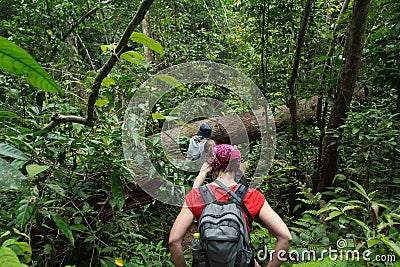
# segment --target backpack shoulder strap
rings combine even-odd
[[[225,191],[235,199],[236,201],[241,207],[247,216],[249,223],[250,228],[252,223],[252,218],[249,211],[248,210],[243,201],[243,199],[245,196],[248,190],[248,187],[247,187],[242,184],[238,185],[234,193],[229,187],[228,187],[224,184],[221,182],[217,180],[213,181],[218,185]],[[236,192],[238,192],[240,196],[238,196]]]
[[[214,194],[210,188],[208,183],[207,185],[200,186],[199,189],[200,194],[202,197],[205,204],[206,205],[212,202],[216,201],[216,198]]]
[[[249,187],[244,184],[238,184],[237,189],[236,187],[235,194],[241,199],[240,204],[242,208],[246,214],[249,222],[249,226],[251,227],[253,221],[249,211],[248,210],[243,201],[244,198],[249,188]]]

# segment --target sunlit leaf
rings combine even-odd
[[[115,44],[112,44],[108,45],[100,45],[101,50],[104,52],[108,50],[112,50],[111,51],[115,50],[116,46]]]
[[[101,85],[106,87],[109,88],[113,85],[117,84],[116,83],[115,80],[109,77],[105,77],[102,82]]]
[[[47,170],[50,166],[46,165],[31,164],[26,166],[26,170],[31,178]]]
[[[172,88],[177,88],[181,90],[185,90],[185,89],[184,85],[180,82],[174,77],[173,77],[169,75],[159,74],[154,77],[158,79],[159,79],[164,82],[170,85],[171,85]]]
[[[95,103],[95,105],[101,108],[108,104],[109,104],[110,101],[105,99],[97,99]]]
[[[152,119],[154,120],[165,119],[165,116],[162,114],[156,113],[152,113]]]
[[[129,62],[140,65],[146,68],[148,67],[147,61],[146,63],[144,58],[145,57],[141,54],[137,52],[133,51],[129,51],[124,53],[121,55],[121,58]]]
[[[163,49],[160,43],[153,39],[149,37],[142,33],[137,32],[133,32],[131,36],[130,37],[131,40],[144,45],[148,47],[150,49],[156,52],[161,55],[163,55]]]
[[[52,77],[44,70],[30,54],[23,49],[17,45],[11,42],[7,39],[0,36],[0,68],[7,72],[18,76],[22,76],[26,80],[33,86],[44,91],[56,93],[63,94],[62,90],[56,83]]]
[[[17,256],[12,249],[4,246],[1,246],[0,249],[0,267],[11,267],[9,266],[16,267],[27,267],[27,265],[21,263]]]

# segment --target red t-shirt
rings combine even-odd
[[[265,196],[255,189],[249,188],[243,200],[243,201],[249,212],[252,218],[250,219],[254,220],[259,213],[261,209],[265,202]],[[186,202],[187,206],[197,220],[199,220],[205,204],[198,188],[194,188],[186,195]],[[213,183],[211,183],[210,188],[214,193],[218,201],[227,201],[230,195]],[[246,214],[242,211],[246,220],[247,227],[249,232],[250,232],[249,222]],[[233,191],[236,189],[237,185],[228,187]]]

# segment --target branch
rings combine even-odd
[[[64,41],[85,19],[94,13],[98,10],[102,8],[103,7],[97,7],[89,11],[84,15],[74,24],[72,26],[67,32],[62,39]],[[106,5],[112,2],[114,0],[109,0],[101,4]]]
[[[88,104],[87,116],[86,118],[74,116],[67,116],[56,114],[52,116],[52,121],[49,125],[44,128],[44,130],[49,130],[53,129],[59,125],[64,123],[73,122],[82,124],[91,127],[94,125],[94,117],[95,103],[100,91],[100,87],[102,82],[106,76],[110,73],[112,69],[123,53],[130,50],[132,48],[127,45],[130,37],[135,29],[142,21],[146,13],[149,9],[154,0],[144,0],[136,13],[135,17],[134,17],[126,28],[113,54],[109,59],[103,66],[99,71],[95,78],[94,82],[91,87],[92,92],[89,97]]]

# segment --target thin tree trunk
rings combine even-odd
[[[314,185],[313,186],[315,190],[317,185],[316,181],[320,175],[321,164],[322,162],[322,156],[323,140],[325,136],[325,131],[326,121],[328,106],[328,100],[323,101],[323,91],[318,99],[318,107],[317,111],[318,125],[320,131],[319,148],[318,152],[317,169],[314,181]],[[346,11],[348,7],[350,0],[345,0],[342,6],[341,11],[337,19],[335,27],[332,35],[333,37],[331,42],[329,51],[327,55],[328,57],[324,63],[323,72],[320,78],[321,84],[321,88],[323,88],[323,83],[327,80],[326,74],[331,64],[331,58],[334,54],[335,48],[337,41],[337,33],[341,25],[340,20]],[[333,93],[333,88],[334,87],[330,86],[328,92],[327,97],[330,97]]]
[[[400,117],[399,113],[400,115],[400,79],[398,80],[397,89],[397,103],[396,112],[398,113],[397,117]]]
[[[263,3],[261,9],[262,16],[261,23],[261,70],[262,84],[262,88],[261,90],[265,96],[266,91],[266,87],[265,66],[264,64],[266,56],[267,56],[265,53],[265,22],[266,0],[263,0]]]
[[[297,121],[297,106],[295,82],[297,77],[303,43],[309,16],[311,11],[313,0],[307,0],[306,6],[303,17],[296,48],[296,53],[295,55],[293,69],[288,84],[290,96],[289,102],[289,106],[291,117],[291,145],[290,145],[292,152],[292,164],[295,168],[292,174],[292,178],[294,179],[294,183],[292,183],[289,204],[293,209],[296,197],[295,192],[296,184],[295,184],[299,177],[299,168],[298,149],[297,144],[298,144]]]
[[[143,34],[144,34],[148,37],[152,38],[150,23],[150,17],[149,10],[145,15],[143,20],[142,23],[142,28]],[[149,66],[149,68],[151,68],[152,62],[152,52],[147,46],[143,46],[144,50],[144,57],[146,62]]]
[[[368,16],[368,11],[370,3],[370,0],[355,0],[352,12],[352,20],[346,43],[347,43],[344,57],[345,61],[344,70],[343,70],[338,91],[336,94],[333,108],[328,125],[328,131],[333,130],[342,131],[339,127],[345,123],[353,95],[358,72],[361,64],[361,57]],[[324,139],[321,168],[320,174],[318,181],[317,191],[321,192],[324,191],[327,186],[331,186],[337,169],[338,151],[338,140],[332,137],[332,135],[326,135]]]

